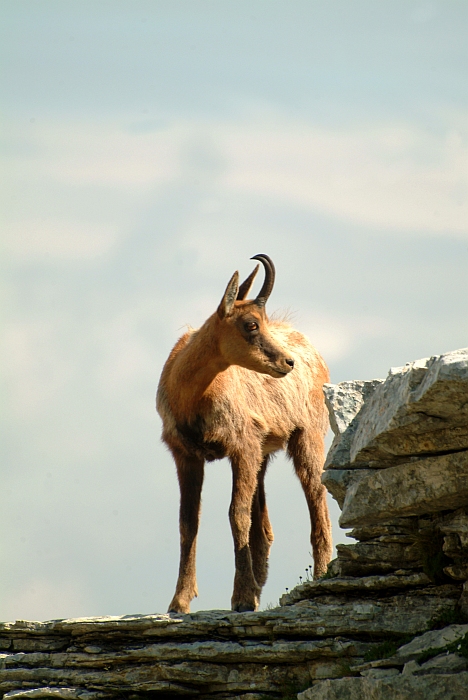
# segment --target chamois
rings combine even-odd
[[[191,600],[198,594],[196,579],[196,541],[199,523],[201,494],[205,462],[228,457],[231,461],[233,484],[229,516],[235,551],[235,575],[231,609],[241,612],[258,609],[261,590],[267,580],[268,558],[273,536],[265,500],[264,480],[270,455],[277,450],[286,449],[304,491],[311,518],[311,540],[316,578],[325,573],[332,552],[331,529],[324,487],[321,482],[324,454],[323,439],[329,423],[321,387],[329,378],[327,366],[317,351],[304,336],[285,323],[268,319],[264,308],[274,286],[275,270],[272,260],[262,253],[251,258],[261,262],[265,269],[265,281],[255,300],[246,300],[259,265],[239,287],[238,271],[232,275],[216,312],[197,330],[190,330],[178,340],[163,368],[157,392],[157,409],[163,421],[162,439],[171,451],[176,465],[180,491],[180,566],[176,590],[169,607],[170,612],[189,613]]]

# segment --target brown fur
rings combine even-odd
[[[235,575],[231,609],[241,611],[257,609],[262,588],[267,579],[268,559],[273,534],[265,501],[264,479],[270,454],[284,448],[291,458],[305,494],[310,513],[315,577],[325,574],[332,550],[331,529],[324,488],[320,481],[324,457],[323,438],[329,424],[322,391],[322,384],[328,381],[328,370],[321,356],[303,335],[282,321],[268,321],[262,300],[235,301],[238,290],[238,276],[236,272],[228,286],[217,312],[211,316],[199,330],[191,330],[183,335],[175,345],[163,369],[157,393],[157,408],[163,422],[162,438],[172,452],[176,464],[180,488],[180,537],[181,555],[178,582],[169,611],[189,613],[190,602],[197,594],[195,562],[204,462],[227,456],[231,462],[233,478],[232,498],[229,513],[235,551]]]

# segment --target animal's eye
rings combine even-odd
[[[257,323],[253,322],[249,322],[245,324],[245,329],[250,332],[257,330],[258,330],[259,327]]]

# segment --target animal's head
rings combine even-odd
[[[225,292],[217,311],[219,339],[219,349],[224,360],[231,365],[236,365],[277,378],[283,377],[293,369],[294,361],[287,350],[279,345],[270,332],[265,306],[273,288],[275,277],[275,270],[272,260],[266,255],[261,254],[253,257],[261,262],[265,269],[265,281],[255,300],[245,300],[258,270],[258,265],[244,282],[239,287],[239,274],[235,272],[228,284]]]

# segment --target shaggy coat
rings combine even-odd
[[[229,514],[234,542],[236,569],[231,609],[241,611],[257,609],[262,588],[267,579],[268,559],[273,534],[265,501],[264,479],[270,454],[284,448],[291,458],[305,494],[310,513],[315,577],[325,573],[331,554],[331,531],[324,488],[320,481],[324,457],[323,437],[329,425],[321,386],[328,381],[328,370],[321,356],[305,337],[284,322],[267,320],[265,304],[274,282],[274,267],[270,259],[263,255],[257,257],[266,267],[266,281],[258,297],[250,302],[244,300],[258,267],[239,289],[237,272],[231,279],[219,308],[200,329],[187,331],[176,343],[163,369],[157,393],[157,409],[163,421],[162,438],[172,453],[176,464],[181,494],[180,516],[181,559],[176,592],[168,610],[188,613],[191,599],[197,595],[195,556],[204,462],[228,457],[232,465],[233,489]]]

